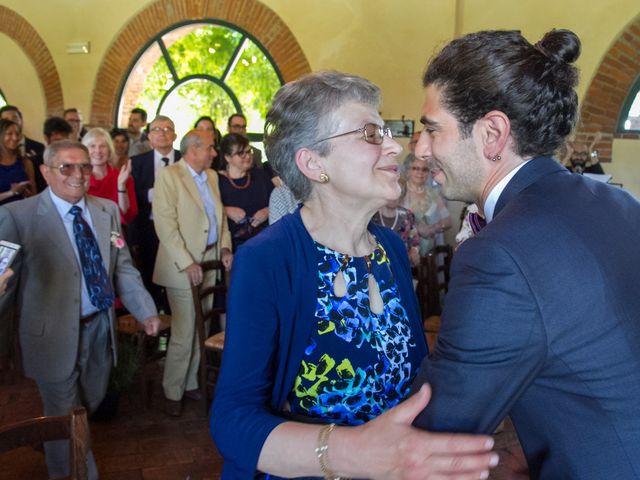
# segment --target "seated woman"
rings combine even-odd
[[[35,177],[34,166],[30,159],[21,157],[19,149],[19,143],[21,136],[20,128],[18,124],[6,119],[0,119],[0,205],[22,199],[36,193]]]
[[[492,460],[490,438],[427,433],[411,427],[413,418],[429,400],[427,387],[403,404],[427,348],[404,244],[392,230],[370,223],[371,216],[386,203],[400,196],[397,156],[401,150],[379,115],[379,88],[362,78],[334,72],[318,72],[284,85],[276,95],[266,118],[265,141],[267,153],[302,206],[292,215],[287,215],[241,247],[235,256],[229,298],[224,357],[211,416],[212,435],[224,461],[222,478],[234,479],[294,477],[355,478],[439,478],[481,478]]]
[[[266,226],[269,215],[268,207],[270,194],[274,187],[269,177],[263,169],[252,167],[252,154],[248,138],[238,134],[228,134],[223,137],[221,143],[221,152],[226,164],[226,169],[219,172],[219,185],[222,202],[227,216],[233,244],[233,252],[244,242],[258,233]]]
[[[401,206],[406,194],[406,182],[400,178],[399,183],[402,192],[398,198],[390,201],[373,215],[372,220],[375,223],[389,228],[398,234],[403,241],[407,250],[409,257],[412,266],[416,266],[420,263],[419,252],[420,238],[416,226],[414,214],[409,210]]]
[[[87,192],[92,195],[114,201],[120,207],[121,221],[124,226],[130,224],[138,213],[138,208],[135,193],[133,179],[130,175],[131,169],[131,159],[118,170],[110,165],[115,155],[114,148],[109,132],[101,128],[92,128],[83,137],[82,142],[88,149],[93,170]]]
[[[416,225],[420,237],[420,256],[426,255],[436,244],[437,236],[450,228],[452,224],[449,212],[442,197],[438,191],[429,184],[429,170],[426,160],[414,157],[407,169],[407,194],[402,205],[414,213],[416,220]],[[440,243],[444,240],[440,238]]]

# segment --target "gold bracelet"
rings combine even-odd
[[[348,480],[336,475],[335,475],[329,466],[328,459],[328,451],[329,447],[328,443],[329,437],[336,425],[332,423],[323,427],[320,431],[318,435],[317,447],[314,449],[317,456],[320,468],[324,476],[325,480]]]

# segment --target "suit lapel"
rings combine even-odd
[[[208,186],[212,196],[215,205],[216,213],[216,220],[218,224],[218,235],[220,235],[221,220],[223,217],[223,208],[219,191],[217,174],[214,170],[210,169],[205,170],[208,180]]]
[[[51,199],[48,188],[40,194],[36,214],[38,221],[38,228],[44,232],[43,238],[50,238],[57,250],[69,260],[78,266],[78,261],[75,255],[71,241],[63,223],[63,221]]]
[[[565,172],[570,173],[551,157],[538,157],[533,159],[523,166],[509,182],[501,194],[496,204],[494,214],[494,218],[498,215],[502,208],[514,197],[529,186],[536,182],[542,177],[552,173]]]
[[[202,212],[206,213],[204,206],[204,204],[199,191],[197,187],[196,182],[188,168],[186,163],[183,159],[178,162],[180,168],[178,170],[181,182],[182,182],[186,189],[192,197],[195,203],[198,205]]]

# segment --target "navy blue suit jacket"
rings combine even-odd
[[[614,479],[640,478],[640,297],[638,283],[640,272],[640,204],[623,190],[569,172],[549,157],[539,157],[529,162],[512,178],[497,202],[494,218],[477,236],[466,241],[454,255],[450,286],[442,318],[442,327],[433,352],[424,362],[414,388],[427,381],[433,386],[433,399],[413,424],[430,430],[491,433],[507,414],[512,418],[529,464],[531,478]]]
[[[155,180],[154,155],[154,150],[149,151],[132,157],[132,169],[131,174],[134,180],[136,198],[138,205],[138,214],[129,228],[129,243],[133,245],[145,245],[148,241],[149,234],[155,238],[155,231],[152,223],[149,219],[151,212],[151,204],[148,199],[148,191],[154,186]],[[180,151],[174,150],[174,159],[176,163],[181,157]]]

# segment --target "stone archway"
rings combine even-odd
[[[158,0],[150,5],[130,20],[108,50],[97,74],[91,105],[91,125],[110,125],[115,117],[117,106],[119,88],[126,80],[127,73],[134,54],[142,50],[151,38],[175,24],[186,20],[217,19],[237,25],[255,37],[269,52],[281,72],[284,82],[290,81],[311,71],[310,66],[300,46],[292,33],[280,17],[272,10],[256,0],[217,0],[213,1],[183,0]]]
[[[45,99],[47,115],[58,115],[64,110],[63,93],[58,72],[50,52],[42,38],[27,20],[14,11],[4,6],[0,6],[0,31],[14,40],[23,50],[34,66],[43,88]]]
[[[617,124],[621,109],[629,92],[640,72],[640,15],[621,32],[621,33],[607,52],[599,66],[593,79],[587,90],[581,109],[581,121],[576,136],[576,141],[584,141],[598,131],[603,133],[602,141],[596,145],[601,161],[607,162],[611,161],[613,138],[629,138],[640,139],[640,135],[636,133],[617,133]]]

